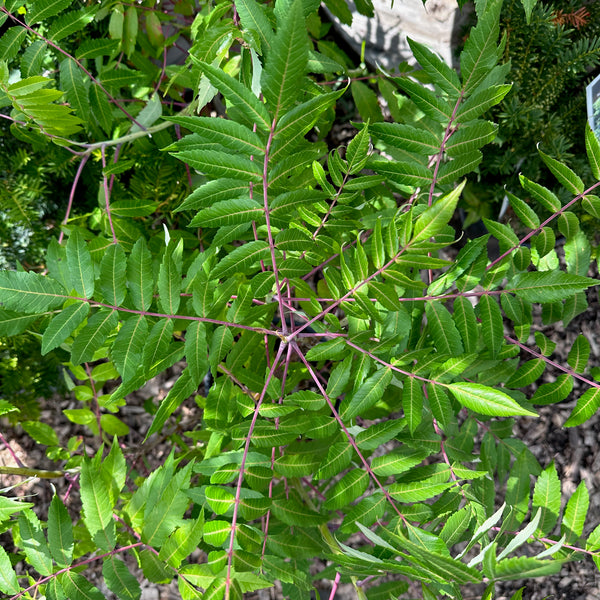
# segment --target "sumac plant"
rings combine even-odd
[[[81,159],[103,160],[98,211],[65,220],[60,238],[49,245],[44,272],[0,271],[0,334],[16,335],[35,326],[43,353],[61,352],[81,408],[65,410],[65,417],[88,428],[93,455],[75,438],[62,441],[47,423],[23,422],[23,426],[59,463],[53,472],[26,465],[2,473],[70,478],[69,493],[55,494],[48,508],[5,489],[0,508],[4,545],[0,549],[0,591],[6,598],[102,599],[101,587],[123,600],[139,600],[142,579],[157,584],[175,581],[183,600],[233,598],[277,584],[284,597],[308,599],[317,582],[329,579],[332,599],[340,582],[352,582],[359,598],[403,597],[460,598],[465,585],[479,584],[483,599],[493,599],[497,582],[558,574],[565,562],[590,556],[600,565],[600,528],[584,528],[589,499],[585,482],[564,502],[559,476],[550,456],[542,464],[513,432],[515,418],[539,419],[536,407],[564,402],[577,380],[578,398],[564,427],[580,426],[600,405],[600,384],[586,372],[590,343],[578,336],[564,365],[552,358],[555,343],[541,332],[541,323],[567,323],[587,307],[586,290],[598,282],[588,276],[593,249],[579,222],[600,217],[600,200],[575,172],[542,152],[539,156],[571,196],[569,202],[524,177],[522,199],[511,194],[512,223],[486,222],[489,235],[467,241],[450,225],[467,176],[478,168],[481,147],[495,138],[496,126],[482,117],[509,92],[498,33],[499,1],[478,2],[478,25],[471,30],[460,59],[460,76],[420,43],[410,43],[423,71],[387,79],[396,122],[363,122],[347,147],[327,148],[319,133],[349,85],[347,79],[321,82],[331,60],[316,50],[305,23],[314,23],[316,4],[299,0],[278,0],[273,8],[248,0],[217,6],[192,24],[191,34],[212,36],[209,50],[197,39],[184,66],[162,68],[145,58],[149,38],[132,37],[135,6],[114,8],[109,39],[88,39],[78,59],[60,65],[60,78],[68,103],[61,103],[51,77],[33,72],[36,49],[72,57],[52,39],[76,18],[60,16],[46,27],[36,27],[66,3],[43,1],[2,10],[14,22],[2,40],[5,58],[14,45],[29,40],[19,72],[0,68],[6,116],[23,138],[52,140]],[[144,437],[172,444],[172,450],[160,465],[148,454],[149,471],[134,462],[145,450],[127,443],[128,396],[175,364],[181,375],[158,405],[145,406],[154,418]],[[128,170],[144,171],[139,157],[154,152],[188,173],[195,184],[190,196],[161,203],[126,196]],[[196,91],[192,106],[159,122],[161,101],[179,85]],[[127,115],[117,93],[136,84],[144,109]],[[591,171],[600,180],[600,146],[589,129],[586,138]],[[195,417],[173,434],[171,425],[191,396]],[[144,28],[161,50],[160,21],[146,16]],[[111,132],[109,142],[77,142],[80,127],[90,136]],[[198,110],[218,95],[217,116]],[[91,23],[98,7],[91,5],[77,17]],[[154,69],[161,72],[157,88],[146,87]],[[241,48],[234,48],[234,29],[242,38]],[[490,258],[490,238],[500,249]],[[116,147],[112,164],[104,152]]]

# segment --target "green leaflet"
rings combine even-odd
[[[594,387],[589,389],[578,398],[577,403],[571,414],[565,423],[565,427],[570,427],[580,425],[589,419],[597,411],[600,404],[600,388]]]
[[[137,372],[141,363],[144,346],[148,338],[148,323],[146,319],[143,315],[136,315],[125,320],[113,344],[111,351],[111,355],[115,366],[122,378],[124,382],[133,378]]]
[[[85,298],[92,298],[94,291],[94,268],[92,262],[92,258],[86,243],[76,229],[70,236],[66,246],[66,255],[71,287]]]
[[[561,533],[566,534],[566,539],[567,543],[574,543],[582,534],[589,505],[589,494],[585,482],[581,481],[576,490],[569,499],[566,505],[561,526]]]
[[[42,575],[46,576],[51,574],[53,569],[53,561],[39,520],[32,510],[27,510],[22,512],[18,519],[18,524],[22,547],[28,562]]]
[[[472,93],[488,74],[497,62],[500,56],[500,51],[497,46],[499,32],[498,17],[502,2],[497,0],[486,3],[485,9],[479,7],[477,12],[478,20],[477,26],[472,29],[460,57],[460,69],[463,82],[463,90],[466,95]]]
[[[237,117],[239,121],[252,128],[255,123],[258,128],[264,131],[270,131],[271,121],[268,112],[264,106],[249,89],[229,75],[214,67],[192,57],[193,61],[198,64],[214,86],[221,92],[230,103],[228,110],[229,115],[233,120]]]
[[[530,272],[519,274],[512,280],[512,291],[525,300],[529,302],[540,302],[545,303],[563,300],[596,284],[596,280],[586,277],[566,273],[559,271],[547,271],[545,272]]]
[[[494,416],[515,416],[519,415],[528,416],[537,416],[537,414],[522,407],[509,396],[504,393],[484,385],[466,382],[468,383],[454,383],[445,385],[462,405],[476,412],[487,415]]]
[[[308,58],[308,40],[304,23],[301,0],[295,0],[291,5],[283,23],[281,23],[272,44],[271,51],[268,55],[262,77],[262,89],[266,102],[274,116],[274,122],[294,104],[304,75]]]
[[[89,304],[85,302],[78,302],[68,306],[54,317],[44,332],[42,339],[42,354],[46,354],[51,350],[61,345],[71,334],[86,318],[90,309]]]
[[[464,353],[464,349],[459,332],[449,312],[441,302],[428,302],[425,307],[429,329],[435,345],[436,351],[443,354],[455,355]]]
[[[369,128],[370,133],[391,146],[402,148],[418,154],[429,155],[434,154],[440,151],[441,140],[427,130],[400,123],[373,123]]]
[[[0,546],[0,591],[6,594],[18,594],[21,589],[15,572],[12,566],[10,559],[8,555],[2,546]]]
[[[265,146],[260,137],[250,129],[234,121],[226,119],[216,119],[211,117],[183,116],[172,116],[168,120],[183,126],[209,142],[219,144],[232,151],[260,157],[265,151]]]
[[[425,72],[429,74],[436,84],[452,98],[457,98],[461,92],[461,84],[455,70],[449,66],[440,58],[425,46],[409,38],[407,41],[412,51],[415,58]]]
[[[478,90],[472,95],[467,98],[465,102],[461,103],[456,117],[459,122],[468,122],[480,116],[490,108],[500,103],[511,89],[512,85],[494,85],[487,88]]]
[[[537,508],[541,509],[539,526],[538,524],[538,530],[541,535],[548,535],[556,525],[560,511],[561,505],[561,487],[554,463],[553,461],[538,477],[535,484],[532,503],[533,511]]]
[[[449,221],[455,209],[465,184],[465,182],[463,182],[451,192],[447,194],[422,213],[415,223],[413,231],[413,236],[410,242],[412,245],[425,240],[438,234],[441,230]]]
[[[478,308],[479,316],[481,320],[483,335],[491,351],[492,357],[496,357],[504,342],[504,331],[502,314],[500,308],[496,299],[489,295],[484,295],[479,299]]]
[[[267,259],[270,255],[268,244],[261,240],[246,243],[242,246],[235,249],[222,259],[211,272],[211,278],[215,279],[226,278],[238,272],[248,274],[255,270],[258,261]]]
[[[59,306],[63,303],[66,297],[65,290],[53,279],[31,272],[0,271],[0,301],[4,308],[27,313],[40,313]]]
[[[66,508],[59,497],[55,495],[51,502],[48,513],[48,527],[47,531],[49,548],[52,555],[58,566],[62,567],[66,567],[71,564],[73,557],[73,549],[74,545],[73,530],[70,516]]]
[[[589,359],[590,353],[590,343],[584,335],[580,334],[576,339],[572,346],[567,358],[567,361],[570,367],[577,373],[581,373],[584,371]]]
[[[92,361],[95,353],[102,345],[113,329],[117,326],[118,320],[116,311],[110,310],[99,310],[89,319],[87,324],[79,333],[72,345],[71,352],[71,361],[75,364]]]
[[[423,394],[422,390],[423,382],[412,377],[408,377],[404,382],[402,398],[402,404],[406,420],[411,434],[414,433],[419,424],[421,423],[423,410]]]
[[[27,11],[27,21],[30,26],[62,12],[72,4],[73,0],[37,0],[33,5],[30,10]]]
[[[129,292],[135,307],[139,310],[148,310],[152,302],[152,296],[154,288],[154,281],[152,267],[152,257],[144,239],[140,238],[134,245],[127,262],[127,280]]]
[[[146,439],[155,432],[161,430],[164,424],[171,414],[190,396],[191,396],[198,387],[193,378],[189,366],[183,372],[175,384],[161,403],[158,411],[155,416],[151,426],[146,435]],[[202,376],[207,372],[205,371]]]
[[[203,322],[197,321],[193,321],[188,327],[186,333],[185,349],[188,368],[193,385],[197,387],[208,372],[208,351],[206,337],[206,328]]]
[[[445,126],[452,116],[452,106],[437,96],[431,91],[420,84],[406,77],[394,78],[398,86],[410,96],[413,101],[423,113],[431,119],[444,125]]]
[[[183,239],[177,244],[171,241],[165,250],[159,271],[157,283],[159,294],[159,302],[163,311],[169,315],[176,315],[179,309],[182,280],[182,269],[180,257],[183,246]]]
[[[366,489],[369,482],[369,476],[367,472],[361,469],[354,469],[349,472],[340,479],[328,494],[328,498],[323,505],[324,508],[330,510],[337,510],[346,506],[363,494]]]
[[[79,600],[104,600],[104,595],[86,579],[81,575],[80,575],[70,570],[64,573],[60,578],[60,582],[64,591],[68,598],[73,598]]]
[[[120,245],[115,244],[111,244],[104,253],[100,265],[100,270],[99,287],[106,302],[114,306],[121,306],[127,292],[126,283],[126,259],[124,251]]]
[[[585,188],[584,184],[580,177],[573,172],[570,168],[547,155],[540,150],[538,150],[539,154],[546,165],[561,184],[570,192],[576,195],[584,193]]]
[[[218,227],[236,225],[254,221],[260,223],[264,220],[264,207],[254,200],[249,198],[245,199],[228,200],[214,204],[209,208],[200,211],[190,223],[189,227]]]
[[[254,0],[235,0],[236,11],[237,9],[242,25],[247,29],[255,32],[259,35],[264,52],[270,50],[273,34],[272,28],[268,19],[264,11],[263,6]]]
[[[382,396],[385,390],[391,382],[392,378],[392,371],[389,367],[378,370],[365,381],[352,395],[348,402],[348,398],[342,405],[341,416],[344,420],[349,420],[363,413],[376,403]]]
[[[65,58],[60,65],[60,76],[61,86],[65,91],[67,99],[79,117],[83,119],[87,118],[90,112],[90,105],[88,91],[83,79],[83,75],[80,69],[71,58]]]
[[[257,183],[261,181],[262,171],[262,164],[258,161],[253,161],[242,156],[237,156],[223,151],[198,149],[178,152],[174,154],[178,159],[183,161],[195,169],[213,178],[230,178]]]
[[[102,572],[107,588],[117,595],[120,600],[138,600],[141,596],[141,587],[137,580],[131,573],[125,563],[120,559],[113,555],[105,558],[103,563]]]
[[[84,522],[94,541],[99,547],[106,551],[111,551],[116,544],[115,523],[113,517],[113,510],[108,486],[102,477],[98,477],[102,456],[101,451],[92,459],[86,458],[81,466],[81,498],[84,514]]]

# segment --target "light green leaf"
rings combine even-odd
[[[70,6],[73,2],[73,0],[37,0],[27,12],[27,24],[32,25],[54,16],[62,12]]]
[[[176,315],[180,305],[180,297],[182,281],[182,271],[181,262],[175,258],[175,254],[181,250],[183,242],[181,239],[179,243],[176,247],[175,242],[171,242],[164,253],[162,262],[159,271],[157,285],[159,293],[159,303],[163,311],[169,315]]]
[[[459,128],[457,132],[451,136],[445,148],[447,155],[453,157],[458,157],[466,153],[472,152],[491,142],[496,137],[497,126],[488,121],[482,120],[475,120]]]
[[[478,91],[466,99],[458,109],[456,118],[460,122],[467,122],[477,118],[492,107],[500,103],[511,89],[512,85],[496,85]]]
[[[100,310],[89,319],[87,324],[79,333],[72,344],[71,355],[71,361],[76,365],[86,362],[92,361],[95,353],[102,345],[108,336],[116,327],[118,323],[118,319],[116,311],[110,310]]]
[[[584,371],[589,359],[590,353],[590,343],[584,335],[580,334],[576,339],[572,346],[567,358],[568,365],[576,372],[581,373]]]
[[[136,309],[144,311],[148,310],[152,302],[152,297],[154,289],[154,283],[152,267],[152,256],[146,245],[144,238],[140,237],[134,245],[127,264],[127,279],[129,292]]]
[[[89,90],[89,98],[91,110],[94,117],[102,129],[107,135],[111,135],[112,125],[114,119],[112,113],[111,106],[105,93],[98,83],[91,83]]]
[[[219,144],[232,151],[259,157],[265,153],[265,146],[258,135],[250,129],[234,121],[226,119],[216,119],[212,117],[184,116],[172,116],[167,119],[178,124],[201,136],[203,140],[212,143]]]
[[[554,382],[540,385],[530,400],[532,404],[545,405],[554,404],[562,401],[569,395],[573,387],[573,380],[572,376],[564,374],[559,376]]]
[[[17,311],[21,313],[40,313],[56,307],[62,304],[67,296],[64,290],[54,279],[32,272],[0,271],[0,302],[4,308]]]
[[[71,600],[105,600],[104,595],[84,577],[68,569],[60,578],[60,582],[68,599]]]
[[[132,575],[125,563],[120,559],[113,555],[104,558],[102,570],[102,574],[107,587],[121,600],[139,600],[141,596],[141,588],[139,583],[136,578]]]
[[[40,521],[32,511],[28,510],[22,513],[18,519],[19,532],[21,539],[21,544],[28,562],[42,575],[47,576],[51,574],[53,569],[53,564],[52,557],[45,538]]]
[[[75,230],[68,239],[66,247],[66,256],[71,286],[80,294],[85,298],[92,298],[94,291],[94,268],[90,252],[86,243],[77,230]]]
[[[307,360],[311,361],[332,360],[338,360],[344,357],[350,351],[343,337],[335,337],[337,338],[320,343],[309,349],[305,356]]]
[[[228,112],[231,118],[240,122],[251,128],[256,124],[258,128],[264,131],[269,131],[271,126],[271,120],[267,110],[264,105],[253,93],[242,84],[226,73],[206,63],[191,57],[194,62],[199,65],[214,86],[221,92],[228,102]]]
[[[475,383],[465,382],[467,383],[454,383],[445,385],[462,405],[472,410],[481,414],[493,416],[537,416],[537,414],[522,407],[518,403],[505,393],[487,386]]]
[[[260,240],[247,243],[235,249],[222,259],[211,272],[211,279],[227,278],[238,272],[248,274],[253,271],[252,266],[257,264],[261,260],[266,260],[270,255],[269,245],[264,240]]]
[[[0,591],[8,595],[18,594],[21,589],[15,572],[13,568],[9,557],[4,548],[0,545]]]
[[[537,508],[541,509],[541,520],[538,527],[539,533],[543,536],[549,535],[552,531],[557,523],[561,505],[561,486],[554,463],[553,461],[540,475],[537,479],[535,484],[532,505],[534,510]]]
[[[464,175],[474,171],[481,161],[483,157],[482,153],[478,150],[473,150],[442,164],[438,171],[436,182],[439,185],[451,184]]]
[[[470,353],[476,351],[479,340],[480,328],[476,318],[474,309],[468,298],[461,296],[455,299],[453,306],[453,313],[452,317],[457,328],[460,333],[463,343],[465,352]]]
[[[456,71],[445,63],[440,57],[436,55],[427,47],[409,38],[407,40],[415,58],[422,68],[442,90],[446,92],[450,97],[457,98],[461,92],[461,84]]]
[[[459,186],[438,200],[430,207],[423,212],[414,224],[414,228],[413,237],[410,242],[412,246],[420,241],[424,241],[434,236],[442,230],[445,225],[447,225],[454,212],[460,196],[465,184],[464,180]]]
[[[106,302],[114,306],[120,306],[124,299],[127,292],[126,283],[126,258],[123,248],[117,244],[111,244],[104,253],[100,265],[100,275],[99,282],[100,290]]]
[[[408,377],[404,382],[404,386],[402,396],[402,405],[411,435],[415,431],[422,419],[423,405],[423,395],[422,388],[423,382],[412,377]]]
[[[495,566],[494,579],[500,581],[520,580],[557,574],[562,568],[562,561],[556,560],[540,560],[525,556],[521,556],[503,560]]]
[[[42,339],[42,354],[46,354],[51,350],[61,345],[71,334],[86,318],[89,312],[89,304],[85,302],[78,302],[68,306],[64,309],[56,316],[52,320],[44,332]]]
[[[445,126],[452,116],[452,105],[436,95],[430,90],[420,83],[412,80],[405,76],[394,78],[394,80],[401,89],[409,95],[411,99],[426,116],[439,123]]]
[[[571,427],[579,425],[588,420],[597,411],[600,404],[600,387],[594,387],[589,389],[578,398],[577,403],[571,414],[564,425],[567,427]]]
[[[437,352],[443,354],[458,355],[463,353],[464,349],[459,332],[449,312],[441,302],[427,302],[425,309],[429,330]]]
[[[175,157],[186,163],[191,167],[204,174],[213,178],[230,178],[257,183],[261,181],[262,173],[262,163],[259,161],[252,161],[248,158],[216,150],[203,150],[198,149],[185,151],[174,153]]]
[[[48,543],[51,554],[59,567],[68,567],[71,563],[73,559],[73,554],[74,542],[72,524],[69,514],[60,497],[55,494],[50,504],[48,515]]]
[[[172,533],[160,549],[159,558],[174,568],[178,568],[185,557],[192,553],[201,541],[204,524],[204,514],[201,510],[200,515],[197,519],[186,519],[183,524]]]
[[[532,198],[538,202],[550,212],[556,212],[561,209],[562,205],[557,196],[551,191],[543,186],[532,181],[521,174],[519,177],[522,187],[531,194]]]
[[[84,514],[84,522],[94,542],[103,550],[110,552],[116,545],[115,523],[113,517],[113,510],[108,486],[102,477],[97,477],[102,458],[101,451],[93,459],[85,458],[81,467],[81,498]]]
[[[111,350],[111,355],[115,366],[124,381],[132,379],[138,371],[141,362],[144,346],[148,339],[148,324],[146,318],[142,315],[136,315],[125,320],[117,335]]]
[[[526,362],[512,375],[506,383],[506,387],[517,388],[525,387],[538,380],[544,371],[546,366],[546,360],[539,358],[541,359],[533,359]]]
[[[478,310],[482,326],[482,332],[485,340],[491,352],[492,357],[496,357],[504,342],[504,333],[502,313],[496,299],[489,295],[484,295],[479,298]]]
[[[37,442],[44,445],[53,446],[59,446],[59,440],[55,431],[49,424],[39,421],[24,421],[20,424],[26,432]]]
[[[268,55],[262,77],[262,91],[268,105],[273,113],[275,121],[293,105],[302,86],[302,80],[304,76],[308,59],[308,40],[305,26],[301,0],[295,0],[290,7],[284,21],[279,27],[276,35],[273,41],[271,51]]]
[[[20,51],[23,43],[27,36],[27,30],[23,27],[15,26],[4,32],[0,41],[0,61],[10,62],[15,58]],[[11,91],[9,87],[9,94]]]
[[[372,459],[371,464],[372,471],[379,477],[386,477],[398,475],[406,472],[418,465],[430,454],[425,450],[410,448],[404,446],[381,456],[377,456]]]
[[[448,482],[440,483],[438,479],[428,479],[409,483],[394,483],[388,487],[388,491],[392,499],[405,503],[418,502],[432,498],[442,493],[454,485],[457,485],[453,482]]]
[[[589,505],[589,494],[585,482],[581,481],[576,490],[571,496],[568,501],[565,509],[561,525],[561,534],[565,534],[567,543],[571,544],[577,540],[582,534]]]
[[[364,493],[369,482],[369,476],[367,472],[362,469],[353,469],[343,476],[327,494],[327,498],[322,507],[328,510],[338,510],[349,505],[360,496]]]
[[[460,70],[463,82],[463,91],[465,95],[473,92],[488,74],[498,61],[500,52],[497,46],[499,31],[499,17],[501,2],[489,0],[485,5],[485,9],[478,10],[478,21],[477,26],[471,29],[469,36],[460,57]]]
[[[270,23],[264,11],[264,7],[255,0],[235,0],[235,6],[240,18],[241,23],[244,28],[257,33],[259,35],[263,52],[270,50],[273,39],[273,31]]]
[[[84,82],[82,71],[72,58],[65,58],[60,64],[60,77],[61,87],[65,92],[68,101],[79,117],[85,120],[90,117],[90,105],[88,91]]]
[[[428,403],[434,417],[443,430],[446,430],[453,420],[454,414],[450,401],[447,395],[444,391],[441,386],[433,384],[427,384],[427,397]]]
[[[525,202],[510,192],[507,193],[511,207],[517,216],[525,226],[535,230],[540,224],[540,220],[536,212]]]
[[[586,276],[589,271],[590,266],[591,250],[590,242],[587,237],[582,231],[579,231],[565,242],[565,260],[567,264],[567,272],[581,276]]]
[[[562,163],[550,157],[540,150],[538,150],[539,154],[546,165],[561,184],[570,192],[575,195],[582,194],[585,189],[582,179],[577,175],[568,167]]]
[[[344,93],[345,88],[337,91],[315,96],[293,108],[282,116],[276,124],[270,155],[270,160],[275,163],[290,155],[293,149],[303,140],[306,133],[312,128],[323,113],[334,104],[337,99]]]
[[[146,439],[154,433],[161,430],[166,421],[175,410],[189,397],[193,394],[197,387],[191,375],[189,367],[184,370],[179,378],[166,396],[162,401],[145,438]]]
[[[378,370],[365,381],[360,386],[352,395],[349,401],[346,399],[342,406],[341,415],[344,420],[349,420],[363,413],[380,400],[385,390],[391,382],[392,378],[392,370],[389,368],[383,368]]]
[[[192,382],[196,388],[208,372],[208,350],[206,338],[206,328],[203,322],[197,321],[193,321],[188,327],[186,332],[185,345],[186,359]]]
[[[430,185],[432,180],[432,173],[426,166],[422,165],[415,161],[410,161],[400,162],[381,159],[373,159],[368,161],[367,166],[383,176],[388,178],[399,185],[405,185],[417,187],[425,187]]]
[[[530,272],[519,274],[512,280],[512,291],[525,300],[529,302],[540,302],[544,303],[561,301],[598,283],[594,279],[566,273],[556,270],[557,271],[534,272]]]
[[[229,200],[217,203],[210,207],[199,212],[190,223],[189,227],[200,227],[204,228],[228,226],[244,223],[250,223],[253,221],[260,223],[264,220],[264,207],[256,201],[249,198],[242,198],[244,199]]]
[[[44,316],[48,313],[41,313],[37,315],[23,315],[15,311],[6,310],[0,309],[0,337],[8,337],[18,335],[26,330],[28,326],[34,322],[42,316]]]
[[[151,371],[156,363],[160,361],[162,357],[166,354],[173,337],[173,321],[170,319],[161,319],[154,324],[145,344],[143,351],[142,363],[147,373]]]
[[[369,129],[370,133],[390,146],[419,154],[428,156],[439,152],[441,141],[433,134],[427,130],[400,123],[381,122],[370,124]]]
[[[586,124],[585,139],[586,151],[593,176],[598,180],[600,180],[600,143],[591,128],[588,121]]]

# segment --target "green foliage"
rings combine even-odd
[[[6,68],[0,69],[5,115],[35,154],[52,143],[79,160],[72,191],[89,165],[95,165],[94,207],[66,215],[59,239],[49,243],[44,270],[0,270],[0,335],[10,340],[35,339],[46,359],[61,360],[78,407],[63,409],[64,418],[84,428],[89,439],[65,439],[7,398],[0,405],[62,468],[56,471],[0,467],[2,473],[77,480],[67,495],[55,493],[47,511],[2,492],[0,522],[13,544],[0,550],[0,592],[9,597],[102,598],[88,568],[120,599],[140,599],[142,578],[158,585],[176,580],[181,598],[237,598],[280,582],[284,596],[309,598],[317,580],[351,581],[360,597],[405,596],[411,582],[421,582],[423,598],[461,598],[465,586],[486,582],[485,598],[493,598],[497,582],[552,575],[587,551],[598,563],[598,533],[585,530],[590,497],[584,481],[565,503],[554,462],[542,465],[513,433],[514,417],[538,418],[537,406],[561,403],[578,383],[576,405],[564,426],[578,426],[597,412],[600,386],[589,373],[590,340],[578,336],[555,381],[541,384],[530,398],[524,392],[555,366],[553,342],[538,331],[541,323],[568,322],[587,308],[586,292],[598,282],[588,276],[594,251],[579,217],[599,218],[598,201],[577,173],[549,154],[539,154],[563,190],[559,194],[523,175],[521,185],[546,211],[542,220],[524,199],[511,195],[519,227],[486,220],[490,235],[467,243],[447,260],[458,234],[450,225],[465,189],[464,178],[484,163],[483,148],[496,138],[497,125],[481,117],[507,94],[498,0],[477,3],[478,18],[461,55],[460,77],[422,44],[410,42],[423,71],[406,72],[380,85],[396,122],[385,122],[369,86],[345,85],[344,68],[320,50],[318,4],[299,0],[262,4],[249,0],[202,9],[189,25],[193,4],[183,3],[171,14],[119,4],[80,8],[65,0],[43,0],[1,9],[14,25],[0,41]],[[143,444],[133,447],[125,419],[131,394],[175,365],[178,377],[164,398],[144,404],[152,419]],[[343,94],[353,94],[363,121],[347,146],[328,148],[322,137]],[[173,43],[178,26],[192,44],[184,65],[157,66]],[[600,145],[587,133],[590,170],[598,172]],[[162,462],[148,450],[155,439],[172,448]],[[567,238],[561,264],[551,223]],[[333,13],[346,19],[346,4],[328,2]],[[488,238],[498,241],[500,257],[488,256]],[[316,558],[327,566],[312,575]],[[194,419],[182,421],[183,403]],[[534,2],[523,4],[533,21]],[[40,77],[43,62],[56,66]]]

